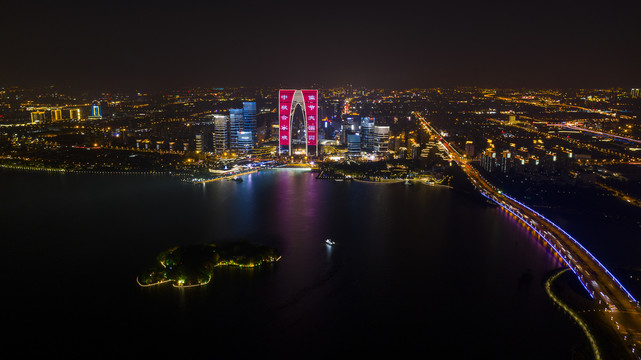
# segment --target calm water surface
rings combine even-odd
[[[314,178],[315,174],[298,170],[275,170],[244,176],[242,184],[224,180],[199,187],[160,177],[53,175],[4,171],[0,173],[2,208],[1,274],[3,286],[2,324],[12,331],[2,340],[6,349],[45,356],[139,357],[176,355],[182,358],[213,358],[223,355],[246,357],[317,358],[347,354],[360,356],[386,354],[398,359],[419,354],[427,358],[570,359],[575,351],[591,354],[579,328],[547,299],[542,286],[544,276],[561,265],[531,234],[499,210],[462,193],[444,188],[321,181]],[[134,280],[138,272],[152,264],[157,253],[173,246],[215,241],[230,241],[241,238],[276,247],[284,257],[276,265],[258,269],[220,268],[208,287],[181,290],[170,287],[139,288]],[[338,243],[332,249],[323,243],[329,236]]]

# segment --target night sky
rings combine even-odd
[[[46,5],[24,2],[1,5],[0,18],[0,86],[37,86],[52,85],[91,89],[143,89],[200,86],[335,86],[349,83],[358,86],[398,88],[466,86],[497,87],[641,87],[641,1],[618,2],[528,2],[518,1],[499,3],[477,1],[472,5],[458,1],[416,2],[391,0],[387,2],[291,1],[166,2],[108,1],[56,2]]]

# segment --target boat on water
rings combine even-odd
[[[326,244],[331,246],[335,245],[335,242],[331,239],[329,238],[325,240],[325,242]]]
[[[233,180],[231,181],[239,182],[243,182],[243,179],[239,177],[235,177],[231,179]]]

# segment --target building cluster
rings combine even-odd
[[[243,108],[232,108],[220,113],[209,114],[191,121],[184,118],[166,119],[153,129],[144,128],[137,131],[136,148],[141,150],[178,151],[201,153],[214,153],[224,155],[236,155],[245,154],[256,148],[257,142],[257,117],[256,102],[243,102]],[[176,123],[188,126],[175,126]]]
[[[213,119],[213,132],[211,135],[213,138],[213,150],[219,154],[229,151],[238,153],[251,151],[257,144],[257,136],[256,119],[257,115],[256,106],[256,102],[243,102],[243,108],[237,108],[229,109],[229,114],[216,114],[210,115]],[[197,135],[197,144],[198,144],[198,137],[202,137],[206,134],[201,134]],[[203,151],[202,145],[200,150],[197,145],[197,151]]]
[[[363,117],[358,125],[350,119],[341,123],[340,132],[340,142],[347,147],[348,156],[361,156],[362,153],[370,153],[382,155],[388,152],[390,140],[390,126],[380,126],[375,124],[375,118]]]
[[[497,150],[493,145],[489,147],[479,154],[479,159],[481,168],[490,173],[501,173],[505,175],[531,175],[538,174],[546,176],[555,176],[568,169],[570,165],[580,157],[585,155],[574,154],[572,150],[558,146],[548,149],[540,142],[528,148],[524,147],[517,148],[516,144],[512,143],[508,149]]]
[[[62,108],[57,107],[45,108],[39,108],[30,112],[30,118],[32,123],[55,122],[66,120],[77,121],[88,119],[86,120],[97,120],[102,119],[100,102],[94,101],[90,107],[90,115],[83,119],[81,108],[76,107],[64,109],[64,114]]]

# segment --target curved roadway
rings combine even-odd
[[[603,306],[613,328],[621,337],[633,358],[637,358],[641,349],[641,313],[638,302],[600,262],[586,249],[571,236],[551,221],[522,203],[504,194],[489,182],[462,156],[448,143],[439,134],[420,114],[415,113],[425,131],[438,137],[450,156],[462,169],[476,188],[486,197],[494,202],[520,219],[546,241],[563,260],[568,267],[576,274],[582,284],[595,301]]]

